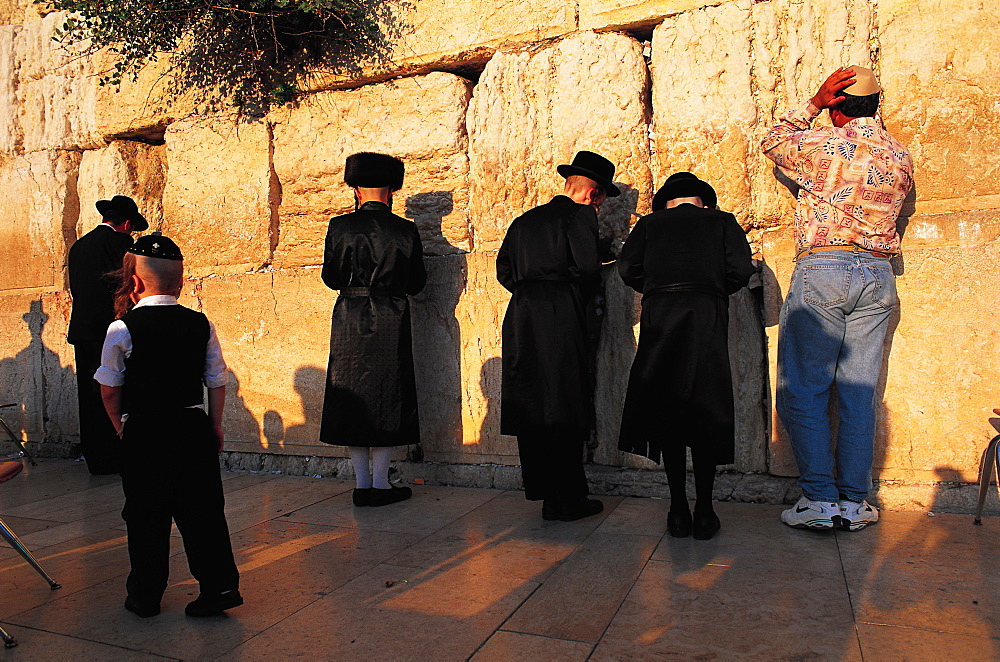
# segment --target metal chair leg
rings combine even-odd
[[[0,637],[3,641],[5,648],[12,648],[18,645],[18,642],[11,636],[0,626]]]
[[[988,491],[993,477],[994,469],[997,476],[998,486],[1000,486],[1000,459],[997,455],[997,448],[1000,441],[1000,435],[996,435],[989,443],[982,455],[979,476],[979,481],[980,485],[978,502],[974,522],[975,525],[982,525],[981,518]]]
[[[37,466],[37,463],[28,451],[23,442],[14,435],[12,431],[3,419],[4,418],[0,418],[0,425],[9,437],[11,441],[15,443],[26,458],[28,459],[32,466]],[[13,404],[6,404],[4,405],[0,405],[0,408],[14,406]]]
[[[46,581],[49,585],[51,590],[61,589],[61,585],[55,582],[41,567],[30,552],[4,522],[0,519],[0,534]]]

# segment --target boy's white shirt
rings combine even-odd
[[[103,385],[113,387],[125,385],[125,359],[129,357],[133,349],[131,336],[126,325],[120,320],[115,320],[109,326],[102,351],[101,365],[95,373],[94,378]],[[228,381],[228,370],[223,358],[220,345],[213,322],[209,321],[210,330],[203,376],[204,383],[210,388],[225,386]],[[153,295],[141,299],[134,307],[173,305],[179,305],[177,299],[171,295]],[[195,406],[204,409],[203,405]]]

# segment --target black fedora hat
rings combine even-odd
[[[402,187],[404,176],[404,164],[400,159],[388,155],[370,152],[359,152],[346,157],[344,180],[349,187],[380,188],[387,187],[395,191]]]
[[[716,193],[712,186],[691,173],[682,171],[675,173],[669,177],[654,196],[651,207],[654,212],[664,209],[670,200],[681,197],[700,197],[707,208],[715,208],[717,204],[717,198]]]
[[[147,221],[139,211],[136,202],[128,196],[116,195],[110,200],[100,200],[95,203],[97,210],[107,222],[118,225],[128,220],[133,220],[132,229],[136,231],[146,231],[149,226]]]
[[[565,178],[574,175],[580,175],[593,180],[601,185],[607,197],[616,197],[620,195],[620,191],[613,183],[615,167],[611,161],[593,152],[587,151],[578,151],[571,164],[565,164],[557,166],[558,173]]]

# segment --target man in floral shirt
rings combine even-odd
[[[765,154],[799,186],[795,214],[796,264],[781,315],[779,329],[777,411],[790,436],[800,474],[801,497],[794,507],[782,512],[782,522],[797,528],[857,530],[878,520],[878,510],[866,502],[870,488],[876,415],[876,389],[881,377],[884,343],[891,314],[897,302],[895,280],[889,259],[901,251],[896,222],[904,200],[912,185],[912,161],[905,147],[890,135],[876,116],[882,90],[870,69],[856,66],[836,70],[803,109],[789,111],[761,142]],[[831,386],[837,389],[839,418],[836,452],[832,450],[827,408]],[[834,126],[811,128],[812,121],[826,108]]]

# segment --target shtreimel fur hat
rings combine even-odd
[[[394,191],[398,190],[402,187],[404,175],[404,163],[399,159],[388,155],[369,152],[363,152],[350,155],[346,160],[344,180],[349,187],[376,188],[387,187]]]

